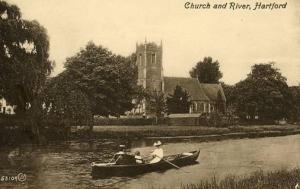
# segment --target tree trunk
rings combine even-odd
[[[33,140],[32,142],[36,144],[40,144],[41,141],[40,140],[41,136],[40,138],[40,131],[38,125],[36,121],[33,117],[30,117],[33,115],[28,115],[30,116],[29,118],[30,122],[31,130],[33,136]]]
[[[28,115],[29,117],[28,119],[30,120],[32,133],[33,133],[34,141],[36,144],[40,144],[45,141],[43,141],[43,137],[45,139],[41,134],[41,127],[42,111],[40,106],[38,100],[34,100],[31,104],[31,108],[28,111],[27,117]]]

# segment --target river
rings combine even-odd
[[[240,175],[246,175],[258,170],[265,170],[263,171],[300,167],[300,135],[292,135],[290,136],[250,139],[228,140],[213,142],[200,142],[195,139],[174,141],[162,140],[165,154],[171,154],[198,149],[201,149],[200,157],[198,158],[199,164],[183,167],[179,170],[175,169],[171,169],[164,172],[157,172],[149,173],[132,178],[114,178],[93,180],[90,175],[91,169],[89,164],[93,161],[108,161],[116,150],[118,145],[124,141],[101,140],[83,141],[73,141],[61,143],[55,143],[40,147],[29,145],[24,145],[17,147],[0,148],[0,188],[14,188],[61,189],[70,188],[74,189],[95,188],[121,188],[125,189],[138,188],[180,188],[181,184],[192,183],[196,183],[203,179],[208,179],[215,176],[218,180],[229,174]],[[153,140],[143,140],[141,141],[126,141],[133,151],[139,150],[143,156],[151,153]],[[23,182],[18,182],[10,178],[20,173],[26,174],[26,180]]]

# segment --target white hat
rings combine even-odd
[[[158,141],[154,143],[154,146],[159,146],[163,144],[159,141]]]

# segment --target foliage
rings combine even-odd
[[[286,78],[282,76],[278,69],[274,67],[274,63],[270,63],[266,64],[255,64],[245,80],[239,82],[236,86],[236,94],[237,112],[242,119],[249,115],[251,120],[258,116],[260,120],[275,120],[285,118],[288,116],[288,113],[291,106],[291,101],[290,103],[291,95],[288,86],[286,82]]]
[[[223,82],[221,82],[222,87],[225,95],[226,97],[226,103],[229,104],[233,104],[235,102],[236,96],[235,85],[229,85]]]
[[[0,81],[0,94],[11,104],[17,105],[17,111],[24,113],[25,111],[29,109],[29,104],[33,107],[33,101],[37,100],[42,91],[46,78],[50,73],[52,65],[48,58],[49,43],[45,28],[44,28],[36,21],[29,21],[21,19],[21,14],[19,8],[14,5],[10,5],[3,1],[0,1]]]
[[[0,1],[0,96],[3,96],[7,101],[9,103],[17,106],[16,113],[27,117],[27,120],[31,126],[31,131],[35,135],[38,142],[42,116],[42,101],[41,97],[47,77],[50,73],[52,69],[52,64],[48,59],[49,43],[46,29],[40,25],[37,21],[28,21],[21,18],[21,12],[17,6],[9,4],[4,1]]]
[[[178,85],[177,85],[174,90],[173,94],[168,96],[166,101],[168,112],[169,113],[188,113],[191,102],[189,101],[189,97],[190,97],[187,91],[182,89],[182,87]]]
[[[292,96],[292,103],[293,105],[291,109],[290,110],[289,118],[293,121],[298,122],[300,121],[300,85],[298,86],[294,86],[289,88]]]
[[[118,116],[133,108],[132,99],[138,95],[139,88],[136,83],[137,73],[136,65],[134,63],[134,55],[127,58],[113,54],[112,52],[101,46],[97,46],[93,43],[89,42],[86,47],[74,56],[67,59],[65,66],[66,70],[65,72],[72,83],[73,82],[82,91],[86,94],[91,105],[91,110],[94,115],[101,115],[105,116],[112,115]]]
[[[238,95],[236,91],[236,86],[234,85],[230,85],[226,84],[223,82],[221,82],[222,87],[225,95],[226,97],[226,113],[231,115],[235,113],[236,111],[236,100]]]
[[[44,101],[45,103],[45,107],[47,124],[55,126],[90,125],[92,122],[93,117],[91,111],[89,102],[87,96],[74,85],[74,83],[69,82],[65,73],[63,73],[51,79],[47,84],[45,97]]]
[[[221,79],[223,75],[220,71],[219,61],[213,61],[211,57],[205,57],[203,60],[198,62],[195,67],[194,66],[190,72],[190,76],[193,78],[198,78],[198,80],[202,83],[218,83],[219,81],[219,79]]]
[[[208,126],[216,127],[220,127],[225,126],[225,122],[222,119],[221,115],[216,112],[212,112],[214,113],[210,113],[209,115],[206,115],[206,121]]]
[[[162,92],[156,91],[150,91],[152,92],[148,92],[148,94],[147,101],[149,106],[147,108],[149,112],[154,114],[157,118],[160,117],[162,117],[164,112],[166,111],[166,105],[164,95]]]

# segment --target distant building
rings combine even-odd
[[[138,73],[138,85],[142,86],[146,89],[150,91],[156,90],[164,93],[166,97],[174,92],[176,85],[179,85],[189,93],[191,102],[189,113],[208,113],[217,111],[218,112],[225,112],[226,108],[226,98],[223,91],[221,84],[211,84],[201,83],[195,78],[169,77],[163,77],[163,66],[162,62],[163,50],[162,43],[158,45],[154,43],[146,43],[136,45],[136,49]],[[139,113],[148,114],[147,109],[147,102],[144,100],[137,108],[135,112]]]
[[[14,106],[11,105],[7,103],[7,101],[3,98],[1,98],[0,101],[0,113],[3,114],[15,114],[14,110]]]

